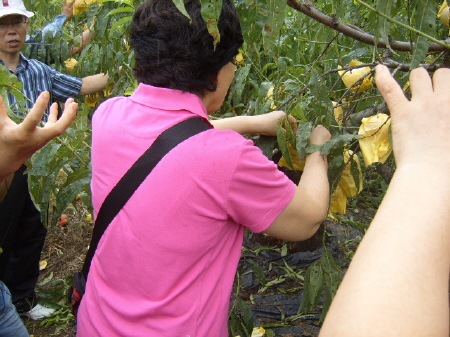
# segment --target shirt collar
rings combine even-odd
[[[22,70],[27,68],[29,62],[27,58],[21,53],[20,56],[19,65],[17,66],[16,73],[20,72]]]
[[[26,69],[28,66],[28,62],[29,62],[27,58],[21,53],[20,54],[19,63],[14,74],[16,74],[22,70],[22,69]],[[1,59],[0,62],[0,63],[4,65],[4,63]],[[11,70],[10,71],[11,73]]]
[[[138,87],[130,97],[130,99],[137,103],[155,108],[174,111],[179,110],[187,110],[203,118],[208,120],[208,115],[205,106],[199,97],[194,94],[177,90],[153,86],[140,83]]]

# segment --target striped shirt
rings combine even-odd
[[[46,120],[49,109],[52,102],[64,102],[69,98],[75,98],[79,94],[82,84],[82,79],[80,78],[64,74],[59,72],[47,65],[35,59],[28,59],[21,54],[20,62],[15,72],[11,71],[23,85],[22,92],[26,98],[25,102],[19,102],[22,104],[17,104],[16,98],[9,92],[8,97],[11,108],[17,115],[23,115],[24,108],[31,109],[40,94],[44,91],[50,92],[50,102],[43,120]],[[0,61],[1,65],[4,63]]]

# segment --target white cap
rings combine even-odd
[[[28,18],[33,17],[34,13],[26,10],[25,6],[22,0],[1,0],[0,3],[0,17],[16,14],[25,16]]]

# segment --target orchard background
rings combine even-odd
[[[395,168],[389,137],[389,112],[373,82],[373,68],[380,63],[387,65],[409,96],[408,76],[411,69],[422,65],[432,74],[437,68],[450,66],[449,12],[446,1],[409,0],[403,1],[390,0],[374,1],[348,0],[320,1],[302,0],[236,0],[245,42],[236,59],[237,67],[236,76],[223,106],[212,118],[224,118],[237,115],[255,115],[282,109],[299,121],[299,131],[278,132],[278,137],[252,137],[268,157],[279,163],[290,178],[296,180],[301,174],[301,163],[307,152],[317,150],[306,146],[311,127],[320,124],[328,128],[333,137],[320,150],[328,154],[330,184],[333,192],[329,221],[355,227],[362,235],[370,222],[370,214],[364,221],[355,216],[361,209],[372,214],[383,196]],[[90,226],[92,210],[90,200],[90,119],[97,105],[109,97],[130,94],[138,86],[133,74],[133,54],[129,47],[127,31],[134,8],[142,1],[124,0],[85,1],[85,6],[77,7],[76,15],[64,26],[62,34],[55,39],[51,48],[39,48],[37,59],[51,58],[53,67],[59,71],[82,77],[102,72],[110,74],[110,87],[97,95],[78,98],[79,112],[76,121],[65,134],[49,143],[28,161],[31,192],[49,230],[57,227],[58,218],[64,213]],[[330,234],[326,225],[319,234],[320,256],[303,268],[292,267],[285,262],[285,275],[292,275],[290,289],[301,289],[301,298],[296,315],[265,326],[267,335],[274,335],[273,326],[288,326],[295,321],[303,319],[318,306],[321,310],[315,326],[319,327],[358,241],[352,237],[340,243],[346,251],[344,261],[338,261],[327,246]],[[268,280],[263,277],[266,271],[253,261],[250,270],[238,272],[230,319],[230,335],[250,336],[256,321],[251,309],[252,299],[244,298],[240,279],[245,272],[255,274],[261,293],[273,284],[278,284],[277,291],[286,292],[285,279]],[[62,336],[71,319],[63,297],[70,284],[70,275],[63,279],[48,275],[41,283],[50,287],[53,297],[59,296],[57,316],[43,324],[57,326],[56,333]],[[37,31],[61,12],[61,0],[25,1],[27,9],[36,12],[30,21],[30,33]],[[220,40],[216,24],[222,0],[201,0],[203,15],[217,44]],[[70,47],[79,43],[78,35],[87,28],[96,33],[91,42],[79,55],[70,56]],[[0,82],[3,98],[7,90],[16,93],[19,84],[5,68],[1,67]],[[283,258],[290,254],[288,243],[278,242],[276,246],[261,245],[244,248],[244,253],[273,249]],[[183,0],[173,0],[179,9],[184,12]],[[82,261],[84,250],[77,257]]]

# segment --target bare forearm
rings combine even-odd
[[[82,95],[86,95],[93,94],[97,92],[106,88],[107,82],[109,78],[110,77],[106,74],[102,73],[98,74],[85,77],[82,80],[82,86],[79,94]]]
[[[300,196],[300,208],[305,215],[305,218],[313,220],[319,224],[326,218],[329,204],[329,185],[327,171],[328,173],[328,166],[326,156],[321,155],[320,152],[315,152],[307,156],[303,173],[297,188]]]
[[[431,168],[424,170],[413,167],[405,167],[397,170],[377,214],[356,253],[349,269],[335,298],[321,333],[321,337],[332,336],[448,336],[448,280],[450,261],[450,207],[450,190],[442,186],[450,186],[448,171]],[[390,327],[386,331],[381,327]]]
[[[79,39],[78,43],[76,45],[72,46],[71,55],[71,56],[82,52],[85,47],[92,41],[91,32],[90,30],[85,30],[84,32],[79,35],[78,39]]]
[[[233,130],[244,136],[249,135],[257,135],[276,136],[280,121],[287,121],[293,130],[297,130],[297,124],[293,116],[287,116],[284,111],[273,111],[265,114],[250,116],[238,116],[211,121],[215,128],[221,130]]]
[[[216,129],[223,130],[232,130],[237,132],[242,135],[246,135],[257,134],[258,126],[253,122],[253,116],[234,116],[236,117],[223,118],[225,119],[212,120],[211,122]]]

